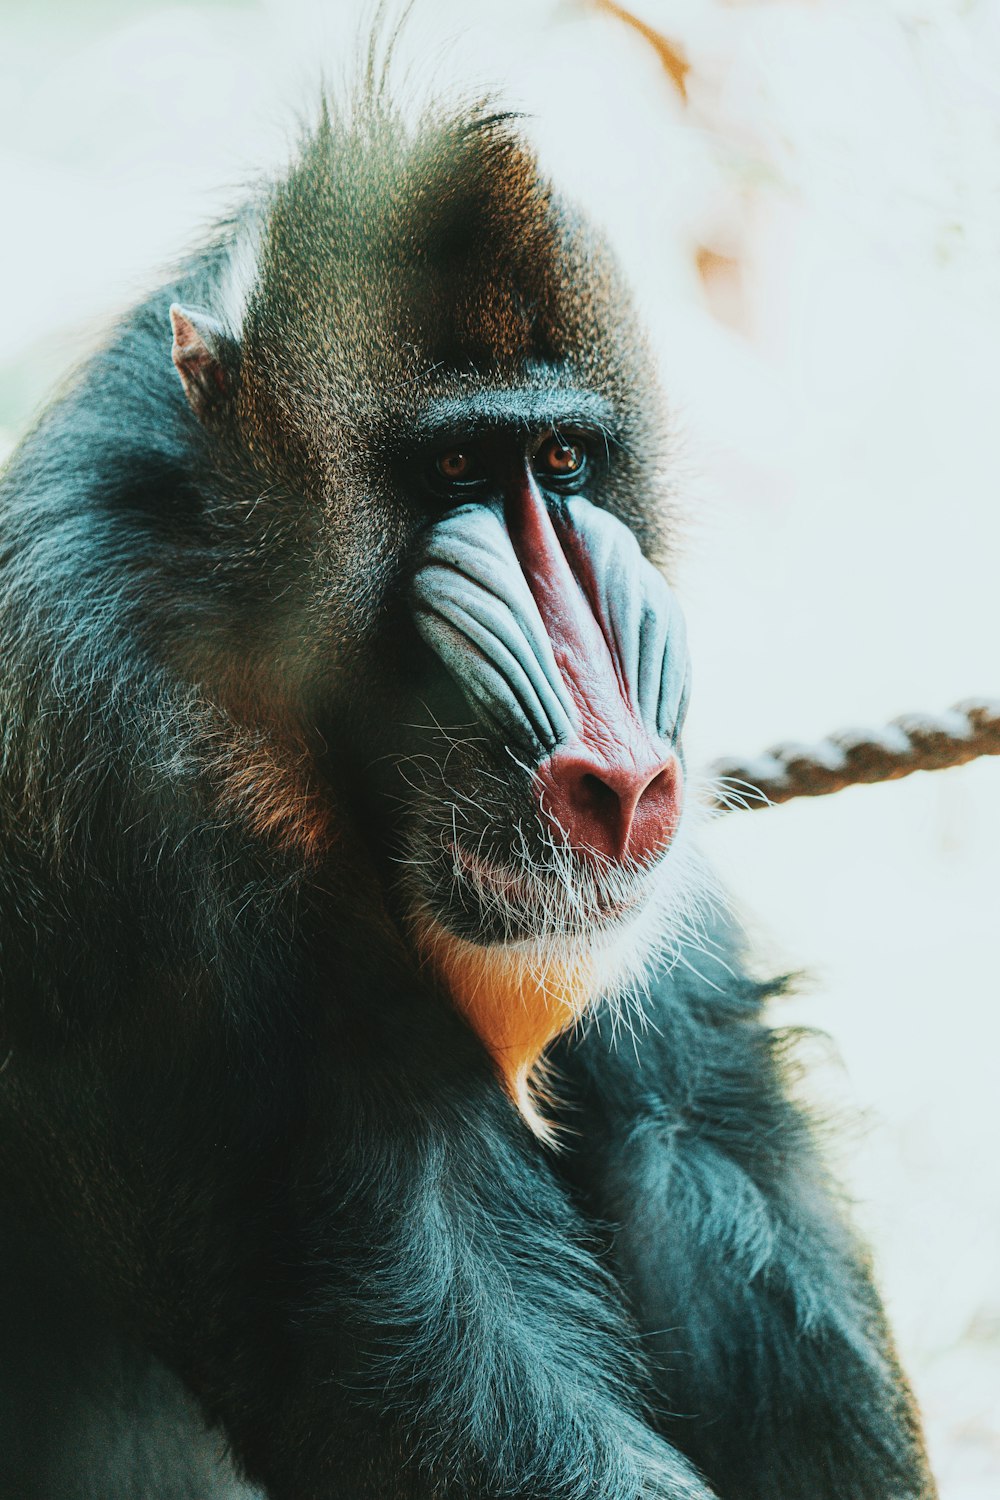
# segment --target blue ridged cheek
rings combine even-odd
[[[632,531],[613,516],[581,497],[574,497],[567,506],[571,529],[590,559],[594,609],[628,686],[630,700],[646,730],[671,745],[682,730],[690,686],[690,667],[685,620],[678,600],[662,575],[644,555]]]
[[[429,533],[410,590],[417,630],[449,671],[480,720],[500,732],[507,744],[536,761],[572,739],[579,729],[579,712],[558,665],[551,641],[501,516],[487,506],[467,505],[447,514]],[[628,527],[579,496],[570,501],[560,521],[566,554],[578,577],[582,597],[566,605],[588,608],[597,618],[631,709],[650,734],[670,745],[679,732],[687,695],[688,663],[684,623],[678,603],[660,573],[646,560]]]

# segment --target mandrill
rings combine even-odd
[[[672,555],[668,460],[652,363],[608,248],[543,177],[509,116],[439,108],[407,125],[377,84],[346,107],[326,106],[292,163],[116,327],[14,452],[0,484],[0,820],[0,1266],[0,1500],[686,1500],[933,1500],[918,1420],[871,1278],[799,1107],[787,1097],[787,1043],[761,1019],[769,987],[750,977],[695,850],[681,739],[689,686],[683,617],[659,569]]]

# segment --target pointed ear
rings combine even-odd
[[[230,379],[223,360],[228,340],[221,323],[206,313],[195,311],[175,303],[169,308],[173,333],[172,358],[190,405],[197,416],[203,419],[217,409],[229,393]]]

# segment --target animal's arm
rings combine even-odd
[[[725,1500],[917,1500],[935,1496],[909,1392],[897,1362],[865,1254],[855,1245],[817,1152],[808,1119],[787,1097],[789,1040],[760,1019],[765,990],[742,972],[736,944],[720,930],[702,952],[686,951],[673,973],[660,976],[645,1007],[651,1024],[637,1039],[610,1044],[606,1028],[564,1045],[555,1059],[556,1091],[564,1101],[567,1128],[561,1166],[589,1214],[613,1227],[613,1256],[655,1368],[661,1430],[693,1458]]]

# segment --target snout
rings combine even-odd
[[[672,592],[623,523],[580,497],[552,515],[529,483],[510,493],[504,518],[484,507],[466,507],[444,518],[432,531],[412,588],[418,630],[451,673],[482,722],[515,761],[531,773],[536,812],[554,848],[568,849],[602,875],[635,874],[655,863],[669,847],[681,818],[684,782],[678,743],[688,696],[688,661],[683,618]]]
[[[576,747],[558,749],[536,772],[535,783],[539,812],[550,831],[581,855],[596,855],[609,864],[642,867],[653,863],[665,853],[677,829],[682,809],[683,776],[679,759],[672,751],[659,758],[646,757],[638,760],[612,751],[604,756]]]

